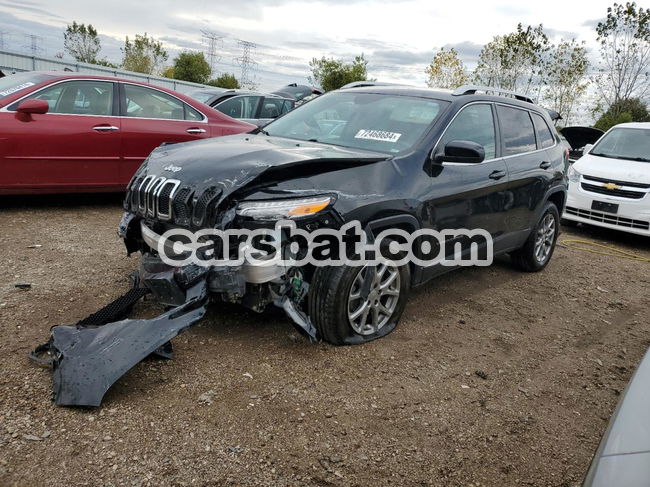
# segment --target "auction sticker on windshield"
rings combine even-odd
[[[4,91],[0,92],[0,96],[6,96],[19,91],[26,88],[34,85],[34,83],[32,82],[26,82],[24,83],[19,85],[11,88]]]
[[[398,141],[402,134],[392,132],[376,130],[367,130],[361,129],[355,136],[356,139],[363,139],[379,141],[388,142],[392,142],[394,143]]]

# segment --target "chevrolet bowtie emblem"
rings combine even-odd
[[[616,190],[621,189],[621,186],[611,183],[606,183],[608,184],[604,184],[603,187],[610,190]]]

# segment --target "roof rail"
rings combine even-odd
[[[464,85],[452,91],[452,95],[456,96],[474,94],[478,91],[489,93],[495,93],[501,95],[507,95],[519,100],[534,104],[532,98],[522,94],[516,93],[512,91],[494,87],[475,85]]]

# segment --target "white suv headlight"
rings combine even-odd
[[[568,170],[568,178],[570,182],[578,183],[580,181],[581,173],[576,170],[575,170],[573,166],[570,166]]]
[[[289,219],[316,214],[329,206],[332,202],[332,197],[328,196],[318,196],[318,197],[278,200],[272,200],[240,203],[236,211],[238,215],[259,219],[267,220],[276,219]]]

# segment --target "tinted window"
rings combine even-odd
[[[287,113],[293,109],[293,102],[288,100],[284,100],[286,101],[284,102],[281,114]]]
[[[265,98],[261,110],[260,114],[260,118],[276,118],[280,115],[284,113],[283,109],[285,104],[285,101],[281,99]]]
[[[490,105],[486,104],[474,104],[462,109],[446,130],[438,147],[443,147],[449,142],[455,140],[460,140],[471,141],[479,144],[485,148],[485,160],[494,159],[496,154],[496,140],[493,113]]]
[[[425,133],[436,119],[445,101],[407,96],[350,92],[331,92],[317,98],[265,126],[265,131],[271,135],[301,140],[310,140],[329,144],[388,153],[398,153],[412,147]]]
[[[532,122],[530,117],[528,111],[497,105],[497,110],[499,118],[504,150],[503,156],[507,156],[536,150],[536,141]]]
[[[179,100],[172,96],[160,91],[135,85],[125,84],[124,88],[126,107],[126,116],[130,117],[181,120],[185,120],[185,104]]]
[[[537,137],[538,145],[542,148],[547,148],[553,146],[555,142],[555,140],[550,129],[544,119],[540,115],[535,113],[531,113],[534,123]]]
[[[255,118],[256,107],[261,97],[253,96],[235,96],[224,101],[216,105],[214,108],[227,115],[233,118]]]
[[[184,104],[185,112],[185,120],[192,121],[199,121],[203,120],[203,115],[199,112],[190,106],[186,104]]]
[[[68,81],[45,88],[28,97],[28,99],[46,100],[49,106],[48,113],[107,116],[113,114],[113,83],[102,81]],[[18,102],[8,109],[16,110]]]

